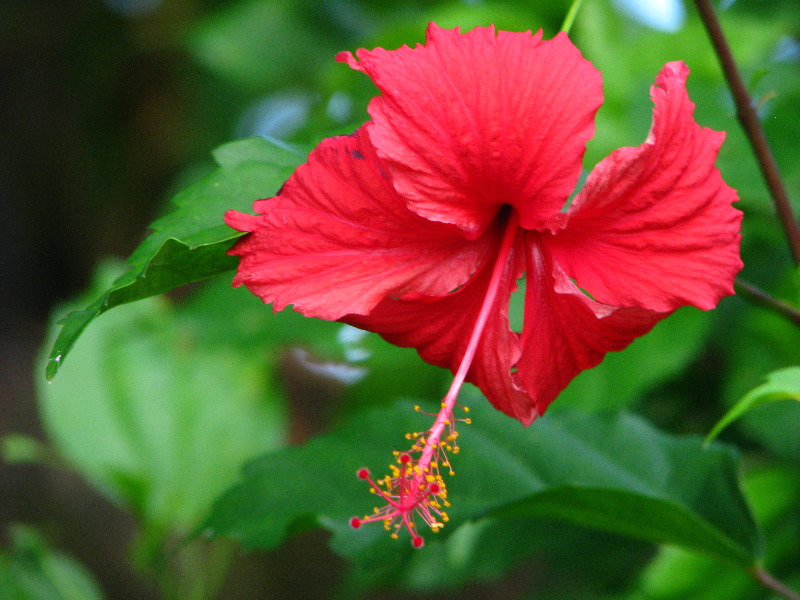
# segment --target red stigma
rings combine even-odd
[[[354,529],[358,529],[360,528],[362,523],[360,519],[356,517],[352,517],[349,522],[350,526]]]
[[[362,468],[357,471],[357,477],[362,480],[365,480],[369,478],[370,472],[367,468]]]
[[[412,546],[417,549],[422,548],[424,545],[424,540],[421,536],[417,536],[412,539]]]
[[[402,464],[406,464],[410,462],[411,458],[408,454],[404,453],[399,456],[399,462]]]
[[[428,488],[428,492],[431,494],[437,494],[440,492],[440,488],[438,484],[434,483],[431,483]]]

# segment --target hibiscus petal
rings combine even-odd
[[[469,242],[456,227],[428,221],[408,210],[387,179],[363,128],[352,135],[325,139],[309,156],[308,162],[297,169],[276,197],[254,203],[255,216],[231,211],[226,214],[226,223],[237,230],[251,232],[231,249],[230,253],[241,258],[233,284],[246,286],[278,311],[290,304],[307,316],[333,320],[350,313],[367,313],[385,296],[397,296],[411,292],[444,294],[463,284],[489,251],[485,240]]]
[[[653,126],[646,142],[637,148],[620,148],[596,166],[567,215],[565,228],[556,232],[551,244],[557,263],[598,301],[616,305],[645,307],[657,311],[669,311],[683,305],[693,305],[703,309],[712,309],[722,297],[733,293],[733,280],[743,265],[739,257],[740,224],[743,215],[730,204],[738,199],[736,192],[725,184],[714,162],[725,134],[701,127],[692,119],[694,104],[689,100],[685,85],[688,69],[682,62],[667,63],[658,76],[651,93],[655,105]]]
[[[380,155],[390,166],[395,187],[407,200],[410,208],[427,219],[454,224],[475,238],[491,221],[501,205],[509,204],[517,208],[523,228],[537,228],[563,207],[579,176],[586,142],[594,133],[593,117],[602,100],[601,76],[562,33],[549,41],[541,41],[541,34],[496,32],[491,28],[477,28],[463,35],[457,30],[444,30],[430,24],[425,46],[387,51],[381,48],[357,51],[358,61],[348,52],[336,57],[370,76],[383,94],[370,101],[369,112],[375,123],[369,134]]]
[[[615,307],[600,303],[586,296],[551,258],[546,248],[533,241],[528,246],[524,324],[521,338],[522,354],[516,366],[516,379],[518,386],[530,395],[540,415],[577,374],[599,364],[607,352],[622,350],[637,337],[646,333],[661,319],[669,315],[635,307]]]
[[[490,261],[460,289],[447,295],[437,297],[411,294],[399,299],[386,299],[367,315],[350,315],[341,320],[354,326],[378,333],[390,343],[405,347],[414,347],[426,362],[456,372],[464,355],[484,300],[491,277],[492,265]],[[523,269],[521,251],[512,249],[512,256],[507,265],[495,299],[496,310],[491,311],[466,380],[477,386],[497,409],[529,425],[537,415],[529,396],[516,387],[512,378],[512,368],[520,356],[519,335],[510,330],[508,315],[509,298]],[[499,241],[495,232],[488,231],[495,242]]]

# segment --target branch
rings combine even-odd
[[[793,214],[787,193],[757,115],[718,20],[709,0],[695,0],[696,5],[717,54],[737,108],[737,116],[749,140],[758,161],[763,177],[772,197],[775,208],[784,230],[795,264],[800,265],[800,226]]]
[[[791,321],[796,325],[800,326],[800,310],[785,302],[775,298],[756,286],[738,277],[735,282],[735,289],[737,294],[756,304],[769,309],[785,317]]]
[[[778,595],[790,600],[800,600],[800,595],[776,579],[769,573],[759,566],[754,569],[751,574],[759,584]]]

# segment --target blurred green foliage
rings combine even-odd
[[[38,533],[31,529],[23,526],[14,526],[11,532],[12,544],[10,551],[0,550],[0,596],[5,600],[102,600],[103,596],[99,588],[85,568],[63,554],[51,549]]]
[[[366,77],[332,61],[336,51],[422,42],[426,23],[467,28],[491,23],[508,30],[544,29],[547,38],[557,31],[570,3],[562,0],[417,0],[391,3],[378,0],[165,0],[140,22],[140,45],[169,37],[188,66],[184,76],[193,98],[184,120],[186,156],[197,159],[178,179],[181,192],[129,263],[133,267],[113,286],[104,267],[82,306],[99,301],[67,323],[64,350],[76,345],[53,383],[40,386],[40,408],[52,445],[71,467],[136,517],[141,535],[141,560],[160,573],[171,568],[169,553],[191,553],[203,522],[216,534],[232,534],[250,547],[273,548],[293,534],[321,527],[333,533],[332,549],[350,560],[337,581],[326,582],[331,597],[454,590],[462,597],[485,597],[476,584],[489,585],[495,598],[710,599],[738,600],[767,597],[744,572],[760,561],[791,584],[800,584],[800,404],[780,402],[754,409],[721,433],[726,445],[706,449],[683,433],[706,434],[728,408],[776,371],[797,365],[800,333],[788,320],[730,297],[711,314],[685,308],[625,350],[577,378],[553,406],[553,415],[527,429],[480,406],[483,400],[471,394],[477,422],[465,428],[452,486],[453,522],[420,552],[386,538],[380,527],[349,531],[346,518],[369,508],[370,496],[353,471],[364,464],[378,470],[404,442],[400,437],[418,418],[399,398],[436,402],[449,375],[422,363],[414,353],[339,324],[308,320],[288,310],[275,315],[243,289],[229,290],[229,274],[164,298],[141,299],[225,271],[231,264],[222,253],[237,235],[221,225],[222,212],[273,194],[301,158],[291,148],[310,148],[323,136],[357,128],[375,91]],[[570,37],[604,75],[606,97],[584,162],[587,170],[614,148],[642,143],[650,125],[649,86],[665,61],[684,60],[693,71],[688,84],[700,124],[729,132],[718,163],[725,179],[739,191],[744,213],[743,276],[798,306],[800,287],[769,200],[702,25],[693,10],[677,33],[655,32],[623,15],[610,0],[585,0]],[[800,14],[795,0],[737,0],[720,17],[754,96],[795,207],[800,197],[800,162],[796,161],[800,119]],[[193,588],[193,598],[212,598],[231,557],[224,551],[192,554],[181,575],[208,585]],[[17,549],[3,556],[1,584],[24,585]],[[239,141],[216,150],[214,166],[203,156],[220,143],[259,134],[281,140]],[[167,597],[189,588],[156,574]],[[35,566],[35,581],[56,577]],[[208,256],[196,262],[196,248],[208,248]],[[99,317],[106,308],[139,299]]]

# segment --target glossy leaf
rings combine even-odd
[[[179,193],[173,200],[174,210],[152,224],[153,231],[130,257],[128,271],[120,277],[87,308],[70,313],[61,323],[62,329],[54,344],[46,369],[47,378],[52,379],[75,342],[90,322],[108,309],[165,292],[186,284],[202,280],[235,267],[236,261],[225,252],[241,234],[227,227],[221,218],[228,208],[249,211],[254,200],[271,196],[304,158],[301,154],[260,137],[225,144],[214,153],[218,168],[202,180]]]
[[[727,565],[723,565],[709,557],[694,554],[675,547],[662,549],[641,575],[637,592],[624,596],[624,600],[715,600],[749,600],[759,596],[758,584],[748,573]],[[758,521],[770,541],[763,562],[767,565],[793,564],[797,522],[800,517],[796,509],[800,494],[800,473],[790,467],[769,467],[749,470],[743,476],[743,487],[752,504]]]
[[[658,432],[635,416],[600,417],[565,413],[543,417],[528,430],[489,408],[482,398],[473,405],[473,425],[460,427],[462,453],[453,460],[458,476],[448,480],[451,521],[444,531],[451,532],[462,524],[485,517],[544,515],[645,540],[682,546],[742,566],[752,565],[760,553],[760,535],[738,486],[735,454],[728,448],[716,445],[705,450],[698,438],[679,438]],[[231,489],[216,504],[206,526],[215,535],[232,535],[247,547],[273,548],[291,531],[321,525],[333,532],[332,545],[339,553],[361,560],[361,565],[378,565],[389,556],[398,561],[398,546],[378,526],[352,531],[347,524],[348,516],[370,512],[371,496],[355,475],[356,469],[365,465],[376,471],[389,455],[393,438],[399,450],[405,446],[396,434],[425,427],[419,415],[404,403],[355,416],[339,430],[316,439],[302,447],[283,450],[265,456],[246,467],[243,482]]]

